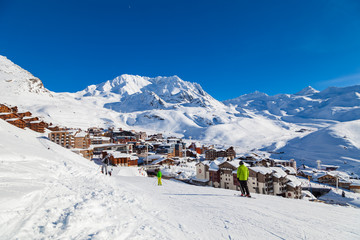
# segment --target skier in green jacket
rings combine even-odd
[[[162,176],[162,171],[161,173],[160,168],[157,173],[158,183],[159,186],[162,186],[161,178]]]
[[[240,188],[242,193],[241,196],[244,196],[251,197],[249,191],[247,184],[248,177],[249,175],[249,171],[247,167],[245,166],[243,161],[240,161],[239,166],[237,170],[237,177],[240,184]]]

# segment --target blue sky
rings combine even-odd
[[[41,79],[46,87],[53,91],[64,91],[73,92],[84,89],[88,85],[100,83],[125,73],[151,77],[177,75],[184,80],[200,83],[205,90],[218,100],[226,100],[257,90],[272,95],[280,93],[294,93],[309,85],[321,90],[329,86],[343,86],[360,84],[360,2],[356,0],[329,0],[243,1],[239,0],[205,1],[172,0],[78,1],[0,0],[0,53]]]

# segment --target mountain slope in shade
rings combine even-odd
[[[307,135],[303,137],[295,138],[287,142],[285,146],[277,147],[270,147],[264,150],[270,150],[274,152],[280,152],[284,154],[274,154],[271,156],[277,158],[281,157],[285,159],[293,158],[297,160],[299,165],[303,164],[314,167],[317,166],[316,161],[321,160],[323,164],[328,164],[340,166],[342,171],[348,171],[360,174],[360,120],[351,121],[336,123],[328,127],[323,128],[317,131],[311,132]]]

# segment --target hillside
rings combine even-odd
[[[0,223],[1,239],[47,239],[51,238],[74,239],[147,239],[151,238],[164,239],[333,239],[356,239],[360,237],[360,210],[349,207],[343,207],[255,194],[255,199],[241,198],[234,196],[235,191],[195,186],[164,180],[162,188],[155,185],[156,179],[137,176],[137,168],[126,168],[116,169],[115,176],[110,177],[100,174],[97,165],[45,139],[40,135],[31,131],[18,129],[0,120],[0,159],[1,163],[0,208],[1,214]]]

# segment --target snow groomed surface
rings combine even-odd
[[[254,195],[256,199],[241,198],[234,196],[235,191],[205,187],[198,187],[173,181],[163,180],[163,186],[157,186],[155,178],[140,177],[136,168],[121,168],[117,175],[110,177],[101,174],[97,165],[49,141],[40,135],[29,130],[21,130],[0,120],[0,234],[0,239],[360,239],[360,210],[352,207],[343,207],[263,195]]]

